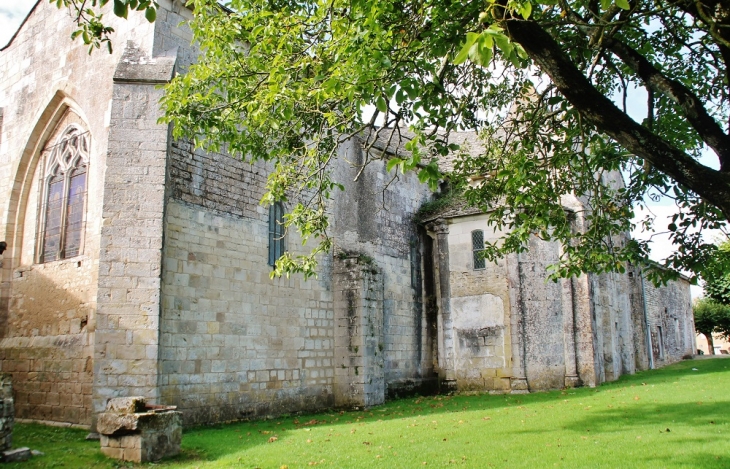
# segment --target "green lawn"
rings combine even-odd
[[[625,468],[644,467],[730,468],[730,359],[687,360],[664,369],[640,373],[600,387],[520,395],[438,396],[400,400],[363,412],[337,412],[191,429],[184,433],[182,454],[176,459],[153,465],[162,468],[297,468],[315,466],[338,468],[405,468],[455,466],[480,468],[553,467]],[[46,453],[16,467],[111,468],[133,466],[104,459],[98,451],[98,442],[84,441],[85,431],[30,425],[16,425],[13,446],[28,446]]]

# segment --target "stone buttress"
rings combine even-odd
[[[95,343],[93,397],[95,414],[103,411],[109,398],[133,395],[142,395],[154,403],[158,397],[158,361],[160,306],[160,288],[166,172],[169,135],[168,126],[156,123],[162,114],[158,102],[164,91],[158,86],[172,79],[176,57],[147,58],[142,51],[130,43],[114,74],[114,89],[104,194],[99,273],[97,324]]]

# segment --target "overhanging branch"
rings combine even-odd
[[[722,172],[730,172],[730,138],[706,110],[697,96],[689,89],[677,80],[672,80],[668,78],[642,55],[621,41],[611,38],[604,38],[603,45],[609,49],[640,77],[643,81],[655,91],[663,94],[679,105],[686,119],[698,133],[702,139],[718,156]]]
[[[515,42],[519,43],[538,67],[549,76],[561,93],[583,116],[586,120],[611,137],[629,151],[646,160],[651,161],[652,165],[721,210],[727,219],[730,219],[730,174],[722,173],[700,164],[691,157],[637,123],[619,109],[603,94],[596,89],[563,51],[553,37],[534,21],[517,19],[508,19],[504,23],[509,34]]]

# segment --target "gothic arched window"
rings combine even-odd
[[[43,175],[43,190],[40,226],[41,225],[38,261],[42,263],[78,256],[81,252],[86,198],[87,175],[89,159],[89,134],[72,124],[64,130],[53,145],[46,150],[50,152]]]
[[[284,205],[280,202],[276,202],[270,206],[269,215],[269,234],[268,265],[274,266],[276,261],[285,251]]]

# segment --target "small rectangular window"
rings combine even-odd
[[[473,262],[474,270],[485,269],[485,260],[483,256],[484,248],[484,236],[482,230],[475,230],[471,232],[472,238]]]
[[[276,261],[285,251],[285,238],[284,215],[284,208],[282,203],[277,202],[270,206],[269,215],[269,242],[268,265],[274,266]]]

